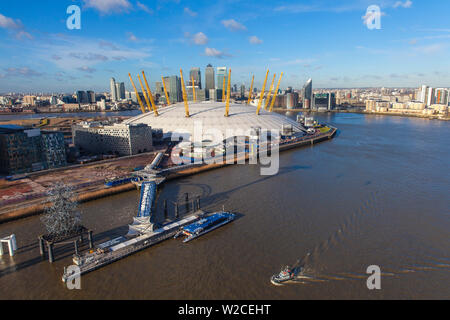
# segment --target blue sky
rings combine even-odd
[[[314,87],[330,87],[403,86],[416,87],[423,83],[437,87],[450,87],[450,0],[371,0],[259,1],[227,1],[141,0],[18,0],[0,2],[0,92],[18,91],[35,92],[68,92],[91,89],[98,91],[108,90],[110,76],[123,81],[129,90],[128,71],[135,75],[142,69],[147,72],[152,88],[161,75],[179,74],[180,67],[187,73],[192,66],[205,67],[209,62],[214,66],[227,66],[231,68],[233,83],[250,85],[251,75],[255,75],[256,86],[260,88],[267,68],[273,73],[284,73],[282,87],[292,86],[299,89],[308,78],[313,78]],[[381,29],[370,30],[364,23],[367,9],[371,4],[381,7]],[[81,7],[81,30],[70,30],[66,28],[67,8],[70,4]]]

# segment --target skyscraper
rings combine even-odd
[[[227,67],[218,67],[217,70],[217,84],[216,84],[218,89],[222,89],[223,87],[223,80],[225,77],[225,85],[227,86],[228,75],[227,74]]]
[[[206,98],[209,99],[210,99],[210,95],[209,94],[211,89],[215,89],[215,74],[214,69],[211,64],[208,64],[205,70],[205,82]]]
[[[115,84],[116,88],[116,100],[120,100],[125,99],[125,86],[123,82],[118,82]]]
[[[189,82],[191,86],[195,86],[199,89],[202,89],[201,80],[201,75],[200,68],[196,67],[190,69],[190,77],[188,82]],[[191,83],[191,79],[193,78],[194,80],[194,84]]]
[[[111,97],[111,101],[115,102],[116,100],[117,102],[117,95],[116,82],[114,78],[111,78],[110,81]]]
[[[164,77],[164,81],[166,85],[166,87],[171,103],[177,102],[181,102],[182,100],[181,79],[177,76],[171,76],[169,77]]]
[[[306,109],[313,107],[311,105],[313,99],[312,98],[312,79],[309,79],[305,84],[303,88],[303,108],[307,108]]]

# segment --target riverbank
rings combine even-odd
[[[34,215],[41,214],[49,204],[46,200],[45,192],[43,192],[37,197],[14,206],[5,207],[0,210],[0,224]],[[77,190],[77,196],[76,200],[81,203],[106,197],[120,193],[131,191],[137,187],[132,183],[127,184],[111,188],[105,188],[103,174],[101,179],[95,179],[95,181],[90,181],[87,186]],[[219,163],[208,164],[170,173],[166,177],[167,180],[172,180],[220,168],[249,160],[249,155],[245,154],[244,156],[236,157],[232,163],[224,161]],[[331,130],[325,133],[321,133],[302,140],[290,143],[286,143],[279,146],[279,151],[282,151],[294,148],[313,145],[320,142],[331,139],[335,136],[337,129],[331,126]],[[63,168],[46,174],[40,173],[35,173],[42,179],[49,180],[48,175],[52,173],[65,175],[69,172]],[[95,164],[91,166],[91,175],[95,169],[99,169],[99,165]],[[81,166],[76,169],[84,170],[89,168]],[[151,162],[150,157],[144,159],[149,163]],[[154,159],[154,154],[152,154],[151,159]],[[49,179],[52,181],[59,179]],[[90,174],[85,172],[84,174]]]
[[[377,115],[381,115],[403,117],[409,117],[426,119],[435,120],[450,121],[450,116],[420,114],[404,112],[398,113],[400,112],[377,112],[362,110],[350,109],[352,110],[330,110],[320,111],[308,109],[287,109],[275,108],[274,111],[277,112],[298,112],[318,114],[335,113],[351,113],[358,114]]]

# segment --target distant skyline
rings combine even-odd
[[[178,75],[181,67],[188,75],[191,67],[200,67],[203,81],[207,64],[211,63],[215,67],[225,66],[232,69],[232,83],[250,85],[251,77],[255,74],[255,86],[261,88],[268,67],[271,74],[284,72],[282,87],[302,88],[307,78],[313,78],[314,88],[382,87],[418,87],[423,84],[435,87],[450,87],[450,25],[449,20],[450,2],[435,0],[388,0],[372,1],[360,0],[272,1],[202,1],[164,0],[67,0],[63,1],[20,1],[0,3],[0,92],[71,92],[78,90],[108,91],[111,77],[131,88],[128,78],[128,72],[135,76],[142,70],[146,70],[152,89],[161,76]],[[365,24],[366,10],[371,4],[381,7],[381,29],[369,30]],[[81,30],[70,30],[66,28],[67,8],[70,4],[81,7]]]

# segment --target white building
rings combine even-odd
[[[86,123],[88,122],[83,122],[76,125],[72,126],[73,141],[76,147],[94,154],[104,154],[113,153],[122,156],[137,154],[153,150],[153,144],[152,131],[151,127],[145,124],[117,124],[105,126],[97,122]]]

